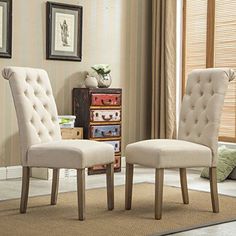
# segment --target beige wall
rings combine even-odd
[[[82,5],[84,10],[83,25],[83,49],[82,62],[54,61],[45,59],[45,48],[46,44],[45,33],[45,4],[46,0],[15,0],[13,7],[13,52],[12,59],[0,59],[0,71],[5,66],[13,65],[18,66],[40,67],[47,70],[51,81],[58,108],[59,114],[71,114],[71,89],[83,83],[85,72],[89,70],[91,65],[98,63],[108,63],[111,65],[113,82],[111,87],[123,87],[123,146],[132,141],[138,140],[149,137],[149,101],[150,94],[147,88],[151,83],[150,58],[151,2],[151,0],[68,0],[56,1]],[[20,164],[19,149],[16,118],[8,83],[4,80],[0,78],[0,166],[7,166]]]

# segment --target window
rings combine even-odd
[[[220,67],[229,67],[236,70],[236,16],[235,12],[236,6],[236,1],[232,0],[184,0],[183,5],[184,9],[183,20],[183,87],[184,89],[188,73],[195,68]],[[220,128],[219,139],[223,141],[236,142],[236,80],[230,83],[225,99]]]

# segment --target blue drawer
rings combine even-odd
[[[121,129],[120,125],[106,125],[104,126],[91,126],[90,129],[90,137],[93,138],[103,138],[116,137],[120,137],[121,133]]]
[[[110,144],[114,147],[114,151],[117,153],[121,152],[121,144],[120,140],[116,140],[112,141],[103,141],[106,143]]]

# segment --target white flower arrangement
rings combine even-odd
[[[107,64],[97,64],[91,67],[91,68],[97,72],[98,74],[102,75],[106,75],[110,73],[111,71],[109,67],[111,67]]]

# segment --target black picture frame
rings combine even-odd
[[[0,17],[2,17],[2,24],[0,27],[0,34],[2,34],[0,38],[1,38],[0,43],[0,58],[11,58],[12,56],[12,0],[0,0],[0,8],[1,8],[0,12]]]
[[[82,61],[82,36],[83,14],[83,10],[82,6],[60,3],[51,2],[47,2],[46,5],[46,58],[50,60],[59,60],[78,61]]]

